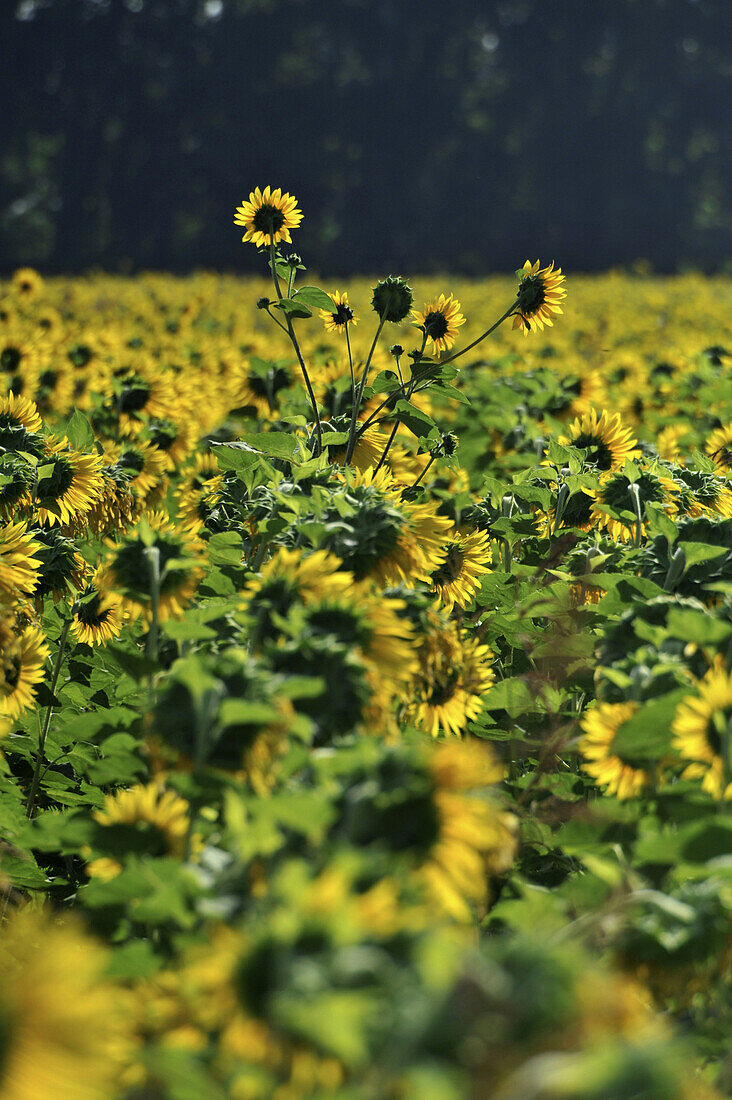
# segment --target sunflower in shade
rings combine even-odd
[[[621,471],[609,472],[602,476],[590,511],[595,524],[608,532],[611,538],[624,542],[631,541],[637,534],[637,523],[630,520],[626,523],[603,510],[608,508],[615,512],[634,512],[635,506],[631,493],[636,491],[642,517],[647,504],[659,505],[667,515],[672,516],[678,512],[677,500],[680,488],[672,479],[658,469],[645,468],[634,480]],[[646,536],[645,524],[641,523],[640,536]]]
[[[39,462],[34,492],[37,519],[40,524],[52,526],[57,523],[67,524],[86,514],[100,497],[103,485],[101,474],[103,459],[100,455],[83,453],[73,448],[67,440],[61,439],[48,442],[46,459]]]
[[[459,302],[451,295],[447,297],[441,293],[438,298],[429,303],[425,304],[422,311],[412,310],[412,315],[430,343],[434,354],[438,355],[452,347],[457,337],[459,328],[465,323],[465,318],[460,311],[461,307]]]
[[[330,332],[343,332],[349,324],[355,326],[358,322],[353,310],[349,304],[347,292],[342,292],[335,290],[330,296],[336,308],[334,312],[326,310],[320,310],[320,316],[326,330]]]
[[[32,400],[17,395],[11,392],[4,397],[0,397],[0,448],[6,451],[23,452],[37,456],[43,453],[43,445],[39,433],[43,426],[37,407]]]
[[[492,561],[492,552],[489,538],[486,532],[478,531],[465,535],[456,530],[445,546],[445,560],[431,575],[431,583],[434,590],[439,594],[442,604],[449,610],[456,606],[462,608],[468,605],[480,587],[484,575],[489,572]]]
[[[44,679],[44,664],[50,650],[40,627],[32,625],[16,629],[15,625],[4,619],[0,619],[0,715],[15,719],[25,710],[35,705],[35,686]]]
[[[542,331],[545,325],[551,327],[553,323],[553,316],[564,313],[560,303],[566,296],[566,289],[561,285],[565,278],[560,268],[554,269],[554,262],[542,269],[538,259],[533,265],[527,259],[522,270],[518,272],[519,282],[517,297],[516,313],[513,324],[514,329],[520,328],[525,336],[531,331]]]
[[[51,595],[55,603],[60,599],[67,599],[71,590],[77,591],[83,586],[87,571],[87,564],[77,550],[75,541],[62,533],[59,527],[34,528],[32,534],[37,546],[34,552],[40,563],[34,594],[39,611],[44,596]]]
[[[405,715],[409,722],[436,737],[441,730],[460,736],[466,728],[469,721],[477,717],[482,708],[482,697],[494,682],[495,677],[491,665],[495,656],[487,645],[459,630],[455,624],[433,612],[428,615],[417,653],[419,670],[415,678],[412,699],[407,703]]]
[[[633,758],[625,749],[619,750],[614,741],[622,727],[638,712],[638,704],[633,701],[619,703],[600,703],[587,709],[582,720],[583,736],[577,745],[584,758],[582,767],[598,784],[606,788],[607,793],[623,800],[635,797],[654,783],[654,776],[647,762]]]
[[[730,729],[732,725],[732,676],[725,667],[712,667],[697,685],[697,696],[686,696],[677,707],[672,726],[672,745],[684,761],[689,761],[682,774],[685,779],[702,779],[702,788],[717,799],[732,799],[732,776],[730,772]]]
[[[153,614],[153,594],[155,583],[155,559],[158,564],[159,591],[158,596],[158,621],[179,617],[193,596],[203,573],[203,545],[193,531],[183,529],[162,512],[152,512],[144,515],[135,528],[128,532],[117,542],[108,541],[109,555],[99,575],[99,583],[103,588],[118,591],[121,595],[123,609],[134,619],[142,616],[145,622],[150,622]]]
[[[558,443],[586,451],[586,461],[602,471],[621,469],[627,460],[638,456],[637,443],[631,429],[623,427],[619,413],[611,414],[605,411],[599,414],[593,409],[581,417],[577,417],[569,428],[569,435],[559,437]]]
[[[731,422],[711,432],[705,444],[705,451],[712,459],[721,472],[728,474],[732,471],[732,422]]]
[[[236,208],[234,224],[244,227],[246,231],[242,239],[242,243],[251,242],[259,248],[282,242],[291,243],[290,230],[299,227],[304,214],[298,209],[296,198],[278,188],[273,190],[268,186],[261,190],[257,188],[251,192],[248,200],[243,200],[241,205]]]
[[[154,444],[144,439],[127,440],[110,448],[106,457],[109,465],[114,465],[126,480],[128,488],[139,501],[146,502],[150,497],[161,496],[166,484],[168,463],[165,455]]]
[[[732,492],[723,477],[688,468],[677,468],[674,472],[674,481],[679,490],[679,509],[694,519],[702,515],[709,516],[719,515],[725,518],[732,518]]]
[[[109,642],[120,635],[125,618],[120,597],[115,593],[104,589],[99,583],[98,573],[91,578],[89,583],[79,595],[73,606],[71,630],[79,642],[92,646],[100,645],[104,646]]]
[[[223,481],[216,459],[210,452],[196,454],[193,465],[181,477],[174,494],[177,505],[179,521],[184,528],[196,530],[204,523],[220,498]]]
[[[188,802],[171,789],[166,790],[155,781],[148,784],[138,784],[129,788],[120,789],[106,796],[103,809],[94,812],[94,821],[105,827],[128,825],[145,827],[159,836],[167,854],[180,857],[184,854],[190,819]]]

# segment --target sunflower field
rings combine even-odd
[[[26,267],[0,285],[0,1100],[710,1100],[732,1093],[732,280],[691,274],[662,279],[642,270],[576,277],[539,260],[481,281],[391,276],[318,286],[291,244],[302,217],[294,196],[255,189],[234,216],[247,247],[260,249],[261,279],[217,275],[47,278]]]

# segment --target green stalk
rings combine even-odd
[[[356,427],[359,410],[373,354],[386,319],[386,309],[379,319],[379,323],[370,349],[366,360],[353,407],[345,462],[345,466],[350,462],[356,442]]]
[[[503,316],[498,319],[493,325],[474,341],[462,349],[446,358],[439,361],[440,365],[444,365],[453,361],[466,353],[479,344],[500,326],[507,318],[513,314],[518,303],[518,297]]]
[[[26,803],[26,814],[28,818],[32,818],[39,786],[46,739],[49,731],[53,710],[53,705],[50,701],[46,709],[42,727],[39,733],[39,741],[34,770],[31,786]],[[71,624],[71,616],[64,621],[58,644],[58,651],[52,675],[50,690],[50,696],[54,697],[65,653],[68,635]]]
[[[151,713],[154,703],[153,666],[158,662],[158,635],[160,584],[160,552],[158,546],[151,546],[145,548],[145,554],[150,564],[150,586],[152,615],[147,637],[146,654],[150,667],[148,678],[149,709]]]

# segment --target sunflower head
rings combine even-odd
[[[555,271],[553,262],[542,270],[539,259],[532,265],[528,259],[517,273],[518,281],[516,312],[513,328],[521,328],[525,336],[531,331],[542,330],[545,325],[550,327],[554,324],[551,316],[564,313],[559,303],[566,295],[566,289],[561,286],[565,277],[558,267]]]
[[[330,312],[326,310],[320,310],[320,316],[327,331],[336,332],[344,331],[349,324],[356,325],[357,321],[353,310],[349,304],[347,292],[342,292],[335,290],[330,296],[336,307],[335,312]]]
[[[83,559],[76,549],[75,541],[61,534],[57,527],[34,528],[33,536],[37,546],[35,553],[40,562],[39,576],[34,595],[38,600],[49,594],[56,600],[67,594],[71,590],[78,589],[82,586],[87,567]]]
[[[250,242],[259,247],[275,245],[283,241],[291,243],[290,230],[299,226],[304,214],[298,209],[296,198],[278,188],[273,190],[268,186],[261,191],[259,187],[250,193],[248,201],[244,201],[236,210],[234,224],[245,227],[246,231],[242,239],[243,243]]]
[[[394,323],[398,323],[404,320],[408,315],[413,303],[413,293],[405,279],[399,276],[388,276],[376,284],[373,291],[372,300],[372,307],[377,314],[385,320]]]
[[[442,293],[438,298],[425,305],[423,311],[413,310],[412,314],[437,354],[452,347],[455,341],[459,328],[465,323],[465,319],[460,310],[460,303],[451,296],[447,297]]]
[[[201,563],[202,546],[195,534],[176,525],[163,513],[149,513],[118,543],[108,543],[111,553],[101,578],[102,583],[107,587],[119,590],[122,595],[124,608],[132,617],[141,615],[148,621],[153,613],[153,598],[156,574],[158,579],[158,616],[160,621],[179,616],[195,591],[203,571]]]

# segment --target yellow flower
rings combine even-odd
[[[732,421],[712,432],[705,443],[705,451],[713,460],[720,471],[727,473],[732,472]]]
[[[116,594],[100,587],[98,573],[90,582],[74,604],[71,627],[71,631],[80,642],[91,646],[100,645],[104,646],[109,642],[120,635],[125,618],[120,597]]]
[[[483,576],[490,571],[489,563],[493,560],[488,534],[479,530],[467,535],[463,535],[456,531],[453,538],[447,542],[445,561],[431,575],[431,583],[446,608],[450,611],[454,606],[465,608],[480,588]]]
[[[638,703],[630,702],[611,704],[604,703],[588,708],[581,723],[584,734],[578,746],[584,758],[583,769],[598,783],[606,787],[608,793],[623,801],[637,796],[643,789],[651,784],[652,776],[642,764],[616,752],[613,745],[614,738],[620,729],[638,710]]]
[[[456,626],[433,614],[418,651],[419,669],[415,682],[412,699],[406,705],[406,719],[436,738],[440,730],[460,736],[466,728],[469,721],[477,716],[482,708],[482,696],[494,682],[494,675],[491,665],[494,655],[488,646],[481,644],[477,638],[461,633]]]
[[[107,960],[103,950],[70,920],[58,921],[28,906],[14,913],[4,925],[0,944],[0,970],[3,976],[0,1003],[0,1096],[6,1100],[110,1100],[119,1095],[119,1079],[132,1052],[131,1029],[123,990],[102,976]]]
[[[431,344],[434,354],[438,355],[452,347],[458,334],[458,330],[465,322],[465,318],[460,311],[460,302],[454,299],[452,295],[448,297],[441,293],[438,298],[424,305],[423,311],[413,310],[412,314],[416,321],[420,325]]]
[[[42,427],[42,420],[36,405],[33,401],[10,392],[4,397],[0,397],[0,441],[5,433],[10,429],[21,427],[28,433],[38,433]]]
[[[729,763],[730,745],[730,723],[732,719],[732,675],[723,668],[711,668],[697,685],[698,695],[684,698],[677,708],[672,725],[672,745],[684,760],[693,761],[684,770],[682,777],[692,779],[702,778],[702,788],[716,798],[732,799],[732,786]]]
[[[27,522],[3,525],[0,522],[0,597],[12,601],[21,596],[32,594],[36,586],[41,561],[35,556],[39,546],[27,529]]]
[[[32,301],[40,295],[43,289],[43,280],[39,273],[30,267],[25,267],[16,270],[13,276],[11,284],[12,289],[18,297],[23,299],[28,302]]]
[[[93,812],[94,819],[102,826],[145,824],[158,831],[164,839],[168,854],[176,856],[183,856],[189,825],[189,803],[171,790],[164,790],[155,781],[146,785],[139,784],[130,788],[122,789],[106,796],[104,809]]]
[[[16,718],[25,710],[34,705],[35,701],[33,686],[44,679],[43,667],[49,651],[41,627],[30,625],[17,634],[5,623],[0,623],[0,640],[2,644],[0,651],[0,715]]]
[[[552,315],[562,314],[563,310],[559,304],[566,295],[566,289],[561,285],[565,278],[560,268],[554,269],[554,262],[542,269],[538,260],[532,265],[528,259],[523,266],[517,293],[517,310],[513,325],[514,329],[521,328],[525,337],[530,331],[541,331],[546,324],[550,328],[553,324]]]
[[[297,207],[297,201],[295,197],[278,189],[273,190],[268,186],[263,191],[258,188],[250,193],[248,201],[244,200],[236,210],[234,224],[246,227],[246,231],[242,239],[244,243],[251,242],[260,247],[286,242],[291,244],[290,229],[299,227],[303,214]]]
[[[103,484],[101,473],[103,458],[96,454],[86,454],[75,450],[66,440],[55,440],[48,445],[48,455],[39,464],[34,494],[37,507],[37,516],[39,524],[52,526],[57,523],[67,524],[86,514],[101,495]]]
[[[611,414],[604,410],[598,417],[597,411],[593,409],[581,417],[576,418],[569,428],[569,436],[559,436],[558,443],[587,451],[587,462],[597,466],[600,471],[621,469],[627,459],[637,457],[636,441],[631,430],[623,427],[619,413]]]
[[[357,325],[357,320],[353,310],[349,305],[347,292],[342,292],[335,290],[330,296],[336,307],[335,313],[327,310],[320,310],[320,316],[326,330],[332,332],[345,331],[348,324]]]

